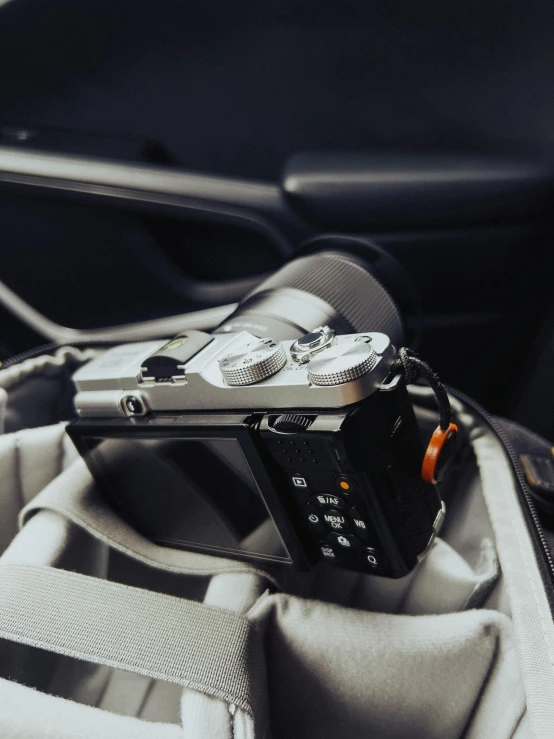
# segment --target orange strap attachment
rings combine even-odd
[[[435,476],[437,466],[441,452],[448,438],[454,433],[458,433],[458,427],[454,423],[450,423],[447,429],[443,430],[440,426],[436,428],[431,438],[424,456],[422,465],[421,474],[422,479],[426,482],[433,484],[437,483]]]

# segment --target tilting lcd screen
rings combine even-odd
[[[89,464],[109,501],[117,511],[143,535],[161,544],[214,550],[214,553],[239,552],[291,561],[288,553],[261,494],[238,441],[234,439],[185,439],[105,438],[85,437]]]

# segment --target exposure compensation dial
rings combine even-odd
[[[370,344],[355,341],[351,342],[347,341],[330,347],[309,362],[308,367],[308,379],[315,385],[324,386],[339,385],[354,380],[371,371],[377,364],[379,357],[372,348]]]

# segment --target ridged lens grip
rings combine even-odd
[[[289,321],[308,331],[313,329],[314,325],[308,325],[309,299],[312,295],[329,306],[328,316],[320,322],[332,326],[340,333],[382,332],[388,335],[394,345],[401,346],[404,331],[401,316],[395,303],[387,291],[368,270],[348,255],[337,252],[322,252],[294,259],[263,282],[245,298],[234,317],[247,313],[263,314],[265,304],[275,300],[283,289],[281,308],[278,312],[272,302],[271,310],[273,316],[281,315]],[[288,316],[287,301],[292,306],[296,300],[293,291],[303,291],[306,301],[306,320],[297,308]]]

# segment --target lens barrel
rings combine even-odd
[[[403,322],[398,307],[389,293],[370,271],[371,265],[358,255],[334,249],[328,241],[326,250],[295,258],[265,280],[243,299],[233,314],[218,327],[215,333],[246,330],[259,337],[268,336],[278,339],[295,339],[322,325],[327,325],[340,334],[375,331],[387,334],[395,346],[402,346],[404,335]]]

